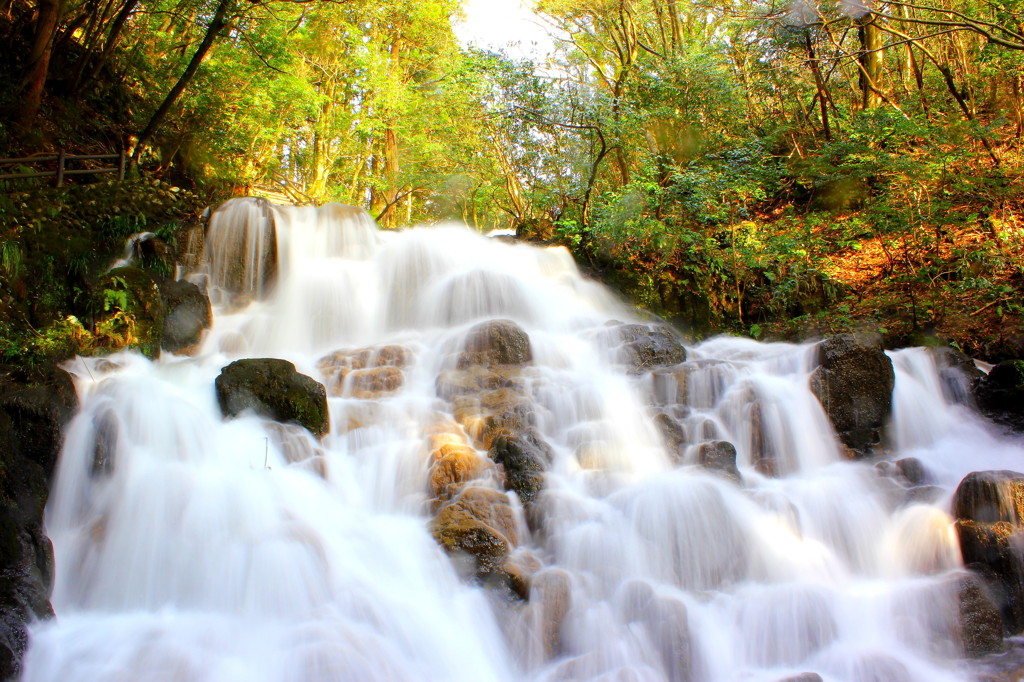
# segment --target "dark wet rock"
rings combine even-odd
[[[682,458],[684,446],[686,445],[687,439],[685,431],[679,421],[663,411],[654,416],[653,421],[660,434],[668,452],[673,459],[678,462]]]
[[[158,358],[160,350],[166,311],[157,282],[147,273],[138,267],[128,266],[111,270],[98,280],[92,298],[92,306],[95,316],[97,337],[112,348],[135,347],[149,358]]]
[[[285,423],[295,423],[306,428],[318,438],[327,433],[329,426],[329,414],[325,387],[308,376],[298,373],[292,363],[281,359],[261,358],[238,360],[225,367],[215,381],[218,403],[223,414],[227,417],[234,417],[248,410],[253,410],[258,416]]]
[[[502,433],[496,436],[488,453],[492,460],[501,465],[505,471],[508,488],[516,493],[524,505],[530,505],[535,501],[544,485],[544,472],[554,458],[550,448],[535,430],[526,430],[515,433]]]
[[[514,515],[507,494],[488,488],[472,486],[463,488],[456,498],[442,507],[434,519],[431,530],[435,539],[449,553],[463,553],[473,558],[474,571],[477,576],[484,577],[504,574],[503,566],[512,549],[518,542]]]
[[[472,365],[478,365],[489,368],[506,365],[521,366],[532,362],[532,349],[529,336],[518,324],[509,320],[498,319],[480,323],[471,328],[467,334],[462,352],[457,363],[459,369],[464,369]]]
[[[1024,359],[1001,361],[983,378],[978,382],[975,393],[979,409],[986,416],[996,422],[1017,431],[1024,431]]]
[[[975,364],[973,360],[955,348],[949,347],[930,347],[929,351],[935,359],[939,371],[943,392],[947,400],[958,404],[975,405],[974,395],[978,384],[985,375]]]
[[[63,442],[63,429],[77,408],[77,398],[71,378],[61,369],[28,370],[0,367],[0,679],[14,679],[18,677],[27,641],[27,624],[37,618],[48,618],[54,614],[48,600],[53,578],[53,548],[43,530],[43,512],[47,500],[51,476]]]
[[[880,441],[882,429],[891,412],[894,371],[890,360],[878,342],[850,334],[844,334],[827,338],[819,346],[819,366],[811,376],[811,388],[822,405],[840,440],[856,456],[867,456]]]
[[[1013,471],[980,471],[970,473],[960,482],[954,495],[952,511],[954,518],[980,523],[994,523],[1002,521],[1019,526],[1024,518],[1024,474]]]
[[[739,483],[741,479],[736,463],[737,452],[734,445],[726,441],[711,441],[700,445],[698,449],[698,465],[715,472],[734,482]]]
[[[618,348],[621,358],[631,370],[637,373],[653,370],[660,367],[667,367],[683,363],[688,355],[679,337],[667,325],[657,324],[648,325],[642,324],[623,324],[612,328],[620,343]]]
[[[897,460],[894,464],[896,472],[911,486],[919,486],[929,482],[929,477],[922,462],[916,458],[910,457]]]
[[[404,370],[412,361],[412,352],[402,346],[392,345],[351,350],[339,350],[322,357],[316,365],[324,374],[329,395],[369,399],[381,398],[395,393],[404,386],[405,380]]]
[[[746,408],[751,430],[751,461],[755,470],[764,475],[774,477],[778,475],[779,469],[776,455],[769,436],[761,402],[754,399]]]
[[[1001,651],[1003,647],[1003,623],[999,609],[980,578],[971,573],[958,579],[957,584],[958,610],[958,626],[957,639],[965,656],[978,657]]]
[[[811,672],[805,672],[795,675],[781,678],[776,682],[823,682],[823,678],[819,674]]]
[[[1024,530],[1021,525],[1024,514],[1024,474],[1011,471],[984,471],[971,473],[961,481],[954,496],[952,509],[964,564],[986,577],[988,586],[999,608],[1006,630],[1013,635],[1024,630]]]
[[[946,492],[944,488],[938,486],[928,485],[923,485],[919,486],[913,486],[907,489],[905,499],[908,504],[918,503],[931,504],[937,502]]]
[[[165,309],[161,339],[161,348],[166,351],[187,355],[196,353],[202,341],[204,332],[212,326],[212,309],[208,295],[196,285],[182,280],[167,280],[159,285],[159,290]]]

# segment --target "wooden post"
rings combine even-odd
[[[65,153],[62,149],[58,155],[56,177],[56,185],[59,189],[63,185],[65,164]]]
[[[126,151],[122,148],[119,154],[119,180],[123,181],[125,177],[126,161]]]

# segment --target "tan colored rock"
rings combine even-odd
[[[475,559],[477,575],[499,574],[503,572],[503,566],[512,549],[519,542],[514,514],[507,495],[493,489],[477,486],[465,487],[456,498],[441,508],[432,524],[432,532],[436,541],[450,553],[464,552]]]
[[[335,351],[319,359],[317,366],[324,374],[329,395],[365,399],[373,399],[387,396],[399,390],[404,384],[405,375],[402,370],[412,362],[412,353],[404,347],[395,345],[388,345],[380,347]]]

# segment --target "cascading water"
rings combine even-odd
[[[35,625],[23,680],[34,682],[453,680],[777,680],[810,670],[833,682],[966,680],[955,640],[958,549],[947,510],[953,488],[969,470],[1014,467],[1024,451],[943,397],[934,361],[922,348],[891,353],[897,374],[891,439],[898,456],[918,457],[935,487],[928,501],[916,502],[871,464],[844,461],[824,412],[808,388],[815,347],[718,338],[690,349],[688,361],[676,371],[627,373],[610,325],[636,317],[599,286],[581,278],[567,252],[489,240],[456,226],[380,234],[364,212],[338,206],[272,209],[253,200],[234,200],[213,215],[208,242],[208,285],[218,306],[214,326],[196,357],[165,357],[155,364],[133,353],[72,364],[83,405],[68,434],[46,519],[57,560],[53,621]],[[533,574],[527,601],[475,583],[463,560],[447,556],[431,535],[431,438],[471,439],[465,405],[444,388],[471,327],[490,318],[512,319],[529,333],[533,362],[512,379],[550,453],[543,491],[529,509],[511,495],[513,553]],[[251,415],[223,420],[212,387],[222,367],[238,357],[279,357],[331,387],[331,431],[323,440]],[[741,482],[697,467],[701,442],[734,443]],[[390,355],[386,390],[366,390],[354,369]],[[675,453],[653,424],[652,408],[675,416],[684,441]],[[502,489],[494,467],[482,469],[473,485]],[[351,373],[334,373],[324,355],[373,347],[377,351],[334,355]]]

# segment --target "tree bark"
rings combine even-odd
[[[137,163],[143,148],[163,121],[170,109],[191,81],[203,60],[216,39],[227,25],[226,17],[234,5],[234,0],[220,0],[214,15],[200,44],[185,70],[155,112],[139,136],[132,158],[132,165]]]
[[[28,61],[28,66],[23,81],[24,95],[20,119],[22,127],[27,128],[33,123],[38,113],[47,77],[54,39],[56,35],[58,22],[63,9],[63,0],[39,0],[35,35]]]
[[[880,86],[882,77],[883,59],[883,45],[882,34],[877,25],[879,18],[876,14],[869,12],[856,20],[861,47],[861,51],[857,58],[861,66],[859,83],[862,95],[862,109],[867,110],[875,108],[881,104]]]
[[[95,79],[109,59],[119,40],[121,32],[138,4],[139,0],[126,0],[112,24],[102,51],[88,71],[88,75],[84,75],[88,64],[87,58],[83,58],[82,68],[79,73],[73,86],[72,91],[77,93],[81,87]]]
[[[805,46],[807,50],[809,63],[818,93],[823,131],[824,136],[826,141],[832,141],[832,135],[828,111],[828,95],[815,53],[812,40],[809,31],[805,36]]]

